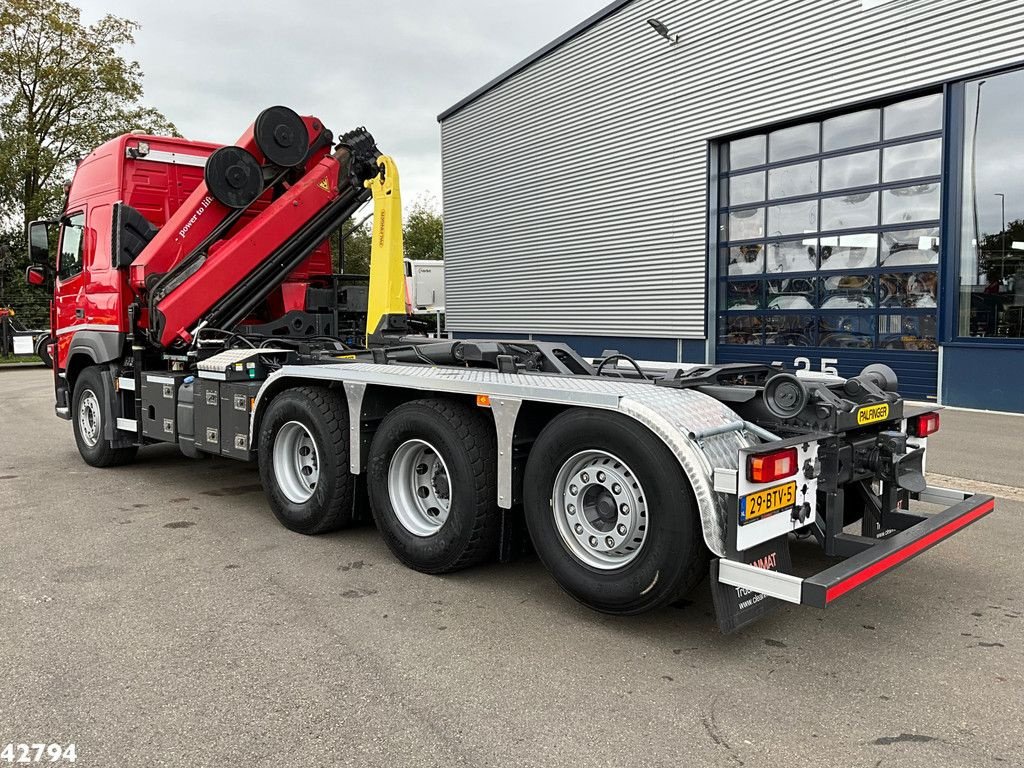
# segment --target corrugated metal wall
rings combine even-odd
[[[889,0],[880,5],[853,0],[635,0],[441,121],[448,325],[451,330],[701,338],[705,331],[707,140],[1024,60],[1024,4],[1019,0]],[[681,35],[674,48],[655,34],[645,22],[653,16]]]

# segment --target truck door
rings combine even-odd
[[[54,332],[57,343],[57,357],[54,368],[66,368],[67,354],[73,333],[73,326],[87,323],[85,315],[84,289],[85,285],[84,262],[84,243],[85,213],[84,209],[70,214],[62,220],[57,260],[57,274],[54,304],[56,324]]]

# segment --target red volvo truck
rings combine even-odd
[[[424,573],[442,573],[510,555],[526,537],[559,585],[583,604],[611,614],[637,613],[675,602],[709,575],[720,626],[728,632],[755,620],[782,602],[824,607],[993,511],[993,498],[929,486],[924,478],[927,437],[939,428],[937,408],[907,405],[891,369],[873,364],[856,377],[809,380],[776,366],[734,364],[689,366],[645,363],[615,352],[587,360],[565,345],[527,340],[450,340],[417,335],[406,314],[398,170],[363,128],[336,138],[317,118],[272,106],[231,146],[132,134],[108,141],[78,165],[60,221],[31,224],[29,282],[52,288],[56,414],[71,421],[79,451],[90,466],[127,464],[147,444],[174,443],[189,457],[216,455],[257,463],[270,509],[285,527],[307,535],[333,530],[371,515],[391,551],[405,564]],[[375,210],[369,283],[333,271],[331,237],[354,212],[371,199]],[[811,537],[834,562],[817,573],[791,561],[792,537]],[[57,259],[51,266],[49,244],[56,238]]]

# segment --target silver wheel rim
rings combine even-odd
[[[87,446],[93,447],[98,443],[101,426],[101,415],[98,399],[94,392],[90,389],[85,389],[79,404],[78,422],[81,435]]]
[[[292,421],[283,425],[276,435],[273,451],[273,463],[275,479],[284,496],[293,503],[301,504],[307,501],[313,496],[319,479],[320,461],[317,445],[308,429],[300,422]]]
[[[648,517],[645,494],[634,472],[618,457],[601,450],[587,450],[570,457],[558,471],[554,483],[551,502],[556,527],[566,548],[581,563],[599,570],[611,570],[623,567],[633,561],[641,552],[647,537]]]
[[[388,475],[389,494],[392,507],[401,525],[415,536],[428,537],[440,530],[448,519],[451,501],[451,477],[445,462],[434,446],[424,440],[414,439],[405,442],[397,448],[391,460]]]

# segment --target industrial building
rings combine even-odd
[[[1024,154],[1024,4],[1002,0],[807,0],[784,4],[769,0],[617,0],[441,114],[448,327],[457,335],[565,339],[586,355],[612,348],[643,359],[688,362],[781,362],[791,367],[853,375],[869,362],[885,362],[897,371],[904,395],[967,407],[1024,411]]]

